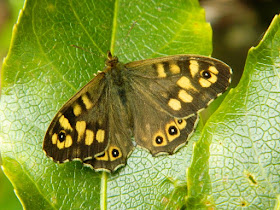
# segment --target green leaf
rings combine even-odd
[[[204,127],[202,135],[194,148],[192,164],[188,171],[188,192],[187,207],[192,209],[202,207],[215,207],[218,209],[233,209],[239,207],[246,207],[249,209],[279,209],[280,201],[280,140],[280,71],[279,54],[280,44],[280,17],[276,15],[260,44],[256,47],[250,49],[246,63],[245,70],[240,82],[236,88],[231,90],[225,99],[223,105],[213,114]]]
[[[166,204],[163,200],[173,192],[175,180],[185,180],[185,170],[191,159],[192,141],[184,148],[174,155],[154,158],[147,152],[141,149],[136,149],[128,160],[127,166],[113,174],[97,173],[78,162],[67,163],[59,165],[53,162],[45,156],[42,150],[42,143],[45,132],[53,116],[64,103],[77,91],[90,80],[95,72],[103,69],[107,50],[118,56],[120,61],[125,62],[181,53],[211,55],[211,27],[205,22],[204,11],[199,5],[197,0],[191,0],[169,1],[165,0],[147,1],[126,0],[106,1],[51,1],[27,0],[13,32],[12,44],[8,55],[3,64],[2,79],[2,94],[0,110],[1,123],[0,140],[4,171],[14,185],[16,192],[25,208],[30,209],[88,209],[105,208],[112,209],[161,207]],[[76,45],[86,50],[77,49],[71,45]],[[181,194],[181,198],[187,193],[186,188]]]
[[[7,52],[8,52],[9,46],[11,40],[12,30],[14,24],[17,20],[18,15],[20,10],[23,6],[24,1],[22,0],[12,1],[14,0],[6,0],[5,2],[1,1],[1,18],[0,35],[0,72],[2,72],[2,64],[4,56],[6,56]],[[0,205],[2,208],[5,207],[5,209],[20,209],[22,208],[20,203],[13,190],[13,186],[4,174],[1,168],[0,169]],[[1,149],[0,152],[0,166],[2,165],[1,154]]]
[[[16,209],[14,210],[20,209],[22,208],[20,203],[13,190],[13,186],[4,174],[1,168],[0,171],[0,205],[2,208],[5,207],[5,209]]]

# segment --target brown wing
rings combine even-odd
[[[193,131],[197,120],[197,113],[208,105],[214,99],[226,90],[230,82],[231,72],[231,68],[222,62],[212,58],[200,56],[178,55],[161,58],[135,62],[130,63],[125,65],[127,69],[128,78],[130,79],[131,89],[129,92],[129,102],[134,122],[134,128],[135,140],[138,145],[147,149],[154,155],[165,153],[173,154],[181,145],[187,142],[187,140]]]
[[[108,102],[106,83],[104,81],[104,74],[100,73],[68,101],[59,111],[51,123],[46,133],[44,140],[43,149],[47,155],[57,162],[64,162],[68,160],[78,159],[83,160],[92,158],[102,153],[107,148],[109,141],[108,133],[106,129],[108,125],[108,118],[105,113],[107,113],[107,109],[106,105]]]
[[[107,113],[108,118],[109,138],[109,144],[106,150],[101,154],[93,159],[85,160],[83,163],[98,171],[106,171],[111,172],[116,170],[120,167],[125,165],[128,157],[133,150],[134,146],[131,140],[132,134],[132,128],[129,117],[127,111],[123,105],[120,98],[114,90],[112,90],[111,101],[110,106]]]
[[[139,100],[151,101],[154,107],[163,111],[177,118],[185,118],[203,109],[218,96],[226,90],[230,83],[231,77],[231,68],[223,62],[209,57],[190,55],[179,55],[175,56],[171,56],[134,62],[126,64],[127,71],[131,80],[131,86],[134,92],[140,92],[139,97],[130,103],[135,104]]]

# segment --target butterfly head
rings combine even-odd
[[[105,63],[107,67],[113,68],[113,67],[117,65],[118,61],[118,58],[117,57],[112,55],[110,51],[108,51],[107,54],[107,59]]]

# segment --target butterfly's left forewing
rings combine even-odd
[[[106,85],[103,73],[99,74],[69,100],[58,112],[51,123],[45,135],[43,148],[47,155],[57,162],[64,162],[69,160],[78,159],[82,160],[94,158],[96,156],[103,153],[107,147],[109,142],[108,134],[105,130],[108,123],[108,117],[102,113],[107,113]]]
[[[131,129],[132,127],[130,118],[122,98],[119,94],[120,90],[113,85],[114,81],[106,79],[105,73],[100,73],[67,102],[59,111],[51,123],[47,131],[45,136],[43,148],[47,155],[57,162],[63,162],[77,159],[97,170],[104,170],[110,172],[115,170],[121,166],[125,165],[127,158],[134,148],[131,139],[132,134]]]

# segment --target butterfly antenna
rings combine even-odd
[[[123,39],[122,42],[127,43],[128,42],[128,38],[132,30],[137,23],[137,20],[136,20],[134,21],[133,21],[127,33]],[[120,56],[120,54],[117,55]]]
[[[94,53],[84,48],[80,47],[76,45],[69,45],[72,47],[76,47],[74,48],[80,49],[84,51],[89,52],[89,53],[94,54]]]
[[[80,47],[76,45],[69,45],[72,47],[76,47],[74,48],[80,49],[93,55],[96,55],[102,57],[104,58],[104,55],[102,55],[100,56],[100,53],[99,55],[88,50],[84,48]]]
[[[137,20],[133,21],[133,22],[128,32],[127,31],[126,39],[130,34],[130,33],[136,24],[137,22]]]

